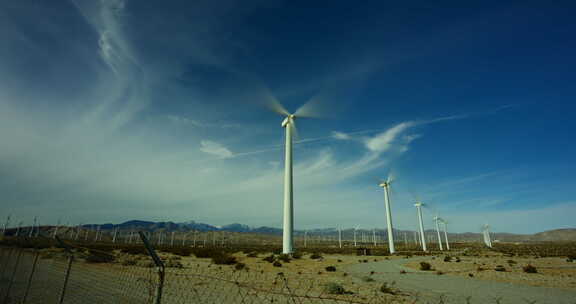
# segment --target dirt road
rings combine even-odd
[[[576,290],[572,290],[538,287],[460,277],[447,275],[438,275],[434,272],[418,271],[403,266],[406,262],[422,260],[424,258],[412,258],[408,259],[394,259],[378,262],[364,263],[352,265],[346,268],[354,277],[360,278],[370,276],[376,281],[389,283],[394,282],[397,289],[412,294],[417,294],[421,303],[470,303],[474,304],[499,303],[504,304],[508,303],[569,304],[576,304]],[[370,275],[373,270],[375,274]],[[402,274],[403,269],[406,273]]]

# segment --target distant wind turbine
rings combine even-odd
[[[442,219],[441,220],[442,225],[443,223],[444,229],[444,233],[446,245],[446,249],[449,250],[450,250],[449,242],[448,237],[447,230],[447,226],[448,222],[446,220]]]
[[[440,233],[440,229],[439,224],[442,219],[437,216],[436,215],[433,219],[435,223],[438,240],[439,248],[442,252],[444,250],[443,248],[442,241]]]
[[[425,205],[424,204],[418,201],[413,205],[417,208],[417,213],[418,217],[419,225],[421,240],[422,247],[423,251],[427,252],[426,242],[424,233],[424,229],[422,215],[421,207]]]
[[[5,236],[6,231],[8,227],[10,221],[11,215],[8,215],[4,224],[2,232],[2,236]]]

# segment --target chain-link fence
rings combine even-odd
[[[395,303],[396,298],[375,290],[363,290],[360,284],[356,290],[346,290],[335,281],[331,287],[321,282],[311,274],[253,270],[244,267],[224,266],[207,263],[197,263],[184,265],[159,257],[147,241],[145,236],[141,234],[142,240],[146,247],[146,255],[130,255],[130,258],[112,263],[107,260],[113,253],[78,247],[71,247],[61,242],[60,250],[48,249],[0,248],[0,303],[197,303]]]

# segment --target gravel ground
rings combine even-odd
[[[364,263],[347,266],[347,270],[354,276],[360,278],[370,275],[375,281],[391,283],[395,281],[395,287],[400,291],[415,295],[419,302],[426,303],[503,303],[536,303],[541,304],[545,303],[558,304],[576,304],[576,290],[571,290],[531,286],[502,282],[490,281],[447,275],[438,275],[434,272],[414,270],[403,265],[410,262],[425,260],[426,258],[419,257],[406,259],[399,258],[378,262]],[[402,275],[401,270],[407,272]],[[373,270],[374,274],[370,274]]]

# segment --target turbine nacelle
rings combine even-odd
[[[285,128],[287,125],[293,123],[294,119],[296,118],[294,114],[291,114],[287,116],[283,121],[281,125],[281,126]]]
[[[424,204],[420,202],[417,202],[413,205],[418,208],[423,206]]]

